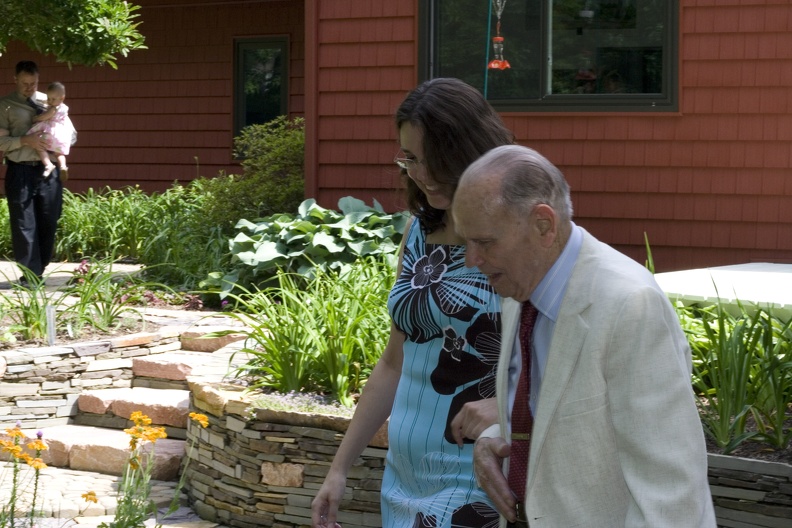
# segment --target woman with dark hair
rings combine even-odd
[[[396,282],[387,301],[392,320],[390,339],[367,383],[351,423],[322,486],[312,504],[314,527],[335,527],[339,505],[344,494],[348,470],[390,414],[388,433],[389,448],[382,486],[382,527],[398,528],[413,526],[446,528],[497,526],[498,516],[486,495],[476,484],[472,466],[473,438],[498,419],[495,406],[475,403],[495,396],[494,380],[500,341],[500,307],[498,298],[479,269],[465,267],[465,243],[455,232],[449,209],[460,177],[469,164],[494,147],[513,143],[513,135],[478,91],[458,79],[439,78],[427,81],[408,94],[395,114],[401,150],[394,160],[406,178],[408,207],[413,216],[406,228]],[[474,405],[457,416],[466,402]]]

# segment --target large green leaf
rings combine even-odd
[[[315,234],[312,241],[314,246],[318,246],[325,247],[331,253],[335,253],[342,252],[346,247],[347,245],[336,242],[336,239],[323,232],[320,232]]]
[[[254,222],[246,220],[237,223],[238,234],[231,240],[232,266],[239,266],[240,288],[247,288],[274,277],[279,268],[288,271],[298,270],[306,278],[312,276],[311,268],[326,270],[341,270],[360,257],[375,255],[391,265],[395,262],[407,216],[403,213],[389,214],[383,212],[380,204],[370,207],[357,198],[346,197],[339,200],[339,207],[345,214],[319,206],[314,199],[307,199],[300,204],[297,215],[279,214]]]

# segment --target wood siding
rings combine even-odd
[[[509,114],[505,117],[521,142],[542,152],[563,170],[573,189],[576,221],[599,237],[642,262],[646,259],[644,232],[648,236],[658,271],[759,261],[792,263],[792,64],[792,4],[787,0],[682,0],[680,9],[679,112],[672,114],[573,114],[569,115]]]
[[[561,168],[572,186],[576,222],[640,262],[645,262],[644,233],[648,236],[658,272],[755,261],[792,262],[792,28],[792,3],[788,0],[680,0],[679,113],[505,113],[504,118],[522,144],[539,150]],[[340,196],[352,194],[367,200],[372,196],[395,208],[400,202],[391,189],[399,183],[391,160],[397,147],[391,115],[405,94],[417,81],[416,2],[394,2],[387,0],[347,0],[314,3],[316,71],[316,122],[312,184],[309,190],[324,204],[332,207]]]
[[[222,170],[232,174],[242,172],[233,157],[233,75],[234,39],[242,37],[287,36],[289,40],[289,113],[293,116],[304,115],[304,9],[302,0],[276,1],[218,0],[134,0],[141,7],[139,20],[148,48],[118,59],[118,68],[75,66],[71,69],[13,43],[1,58],[0,94],[13,91],[13,68],[17,61],[28,58],[36,61],[41,71],[39,89],[43,91],[51,80],[61,80],[67,86],[67,101],[72,119],[79,132],[79,138],[69,157],[70,177],[67,187],[77,193],[91,187],[138,185],[149,191],[163,191],[175,181],[190,181],[198,175],[212,177]]]
[[[251,36],[288,35],[290,40],[290,114],[306,116],[306,195],[334,208],[339,197],[353,195],[370,203],[375,198],[390,210],[402,208],[399,175],[391,160],[398,148],[392,115],[406,93],[418,83],[418,1],[385,0],[137,0],[149,49],[119,60],[119,69],[67,67],[13,45],[1,58],[0,91],[10,91],[13,63],[25,57],[40,62],[43,83],[63,79],[80,140],[70,157],[72,190],[139,183],[146,190],[163,190],[173,181],[240,170],[232,158],[233,95],[233,38]],[[788,0],[679,0],[679,112],[669,113],[504,113],[504,118],[521,143],[537,149],[561,167],[571,184],[577,223],[642,263],[645,259],[644,232],[649,238],[658,271],[757,261],[792,263],[792,3]]]
[[[391,210],[405,207],[398,190],[401,186],[399,172],[392,160],[399,149],[393,115],[406,94],[417,83],[417,2],[402,2],[390,0],[347,0],[329,1],[307,0],[308,27],[317,27],[306,34],[307,63],[314,67],[305,77],[313,77],[306,112],[308,124],[306,162],[316,172],[306,174],[306,192],[325,206],[335,207],[340,197],[354,195],[370,204],[374,198]]]

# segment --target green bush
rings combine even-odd
[[[229,270],[213,272],[201,285],[204,290],[216,292],[223,298],[236,289],[250,290],[265,287],[278,271],[294,272],[310,280],[317,272],[332,271],[342,272],[361,257],[372,256],[378,257],[395,269],[398,251],[407,218],[406,213],[386,214],[378,202],[370,208],[362,201],[349,196],[338,201],[339,212],[323,208],[312,199],[305,200],[299,207],[297,214],[277,214],[254,223],[243,219],[236,225],[239,232],[230,242],[231,265]]]
[[[204,212],[211,199],[209,194],[204,188],[205,180],[196,180],[185,186],[175,185],[160,197],[159,205],[152,213],[159,227],[156,232],[150,234],[143,244],[140,262],[145,265],[145,275],[150,280],[164,283],[181,290],[195,290],[197,286],[210,272],[227,265],[230,257],[228,253],[228,240],[219,227],[206,221]]]
[[[227,261],[227,239],[218,228],[205,221],[204,211],[210,196],[199,181],[183,186],[177,183],[162,193],[145,193],[138,186],[115,189],[89,190],[78,195],[64,190],[64,205],[56,239],[55,260],[68,261],[79,261],[85,258],[131,260],[145,265],[147,278],[155,282],[163,282],[179,289],[191,290],[212,271],[224,266]],[[0,243],[8,231],[7,227],[0,236]],[[13,258],[9,241],[8,258]],[[0,225],[7,220],[7,209]]]
[[[205,191],[212,199],[207,201],[203,220],[212,225],[218,226],[226,233],[232,233],[235,225],[242,219],[254,220],[277,213],[295,210],[304,197],[304,120],[300,118],[289,119],[282,116],[264,124],[251,125],[243,129],[241,135],[235,139],[234,152],[237,157],[242,158],[243,175],[227,175],[223,173],[202,183]]]

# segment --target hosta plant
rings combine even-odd
[[[338,201],[339,212],[321,207],[312,199],[305,200],[299,207],[297,214],[276,214],[255,223],[243,219],[237,224],[238,234],[230,241],[231,269],[224,272],[214,272],[201,284],[204,289],[217,291],[223,299],[237,287],[250,290],[272,284],[278,271],[293,272],[307,279],[326,271],[344,272],[361,257],[375,256],[395,266],[399,245],[408,216],[404,213],[386,214],[377,201],[372,207],[353,197],[345,197]]]

